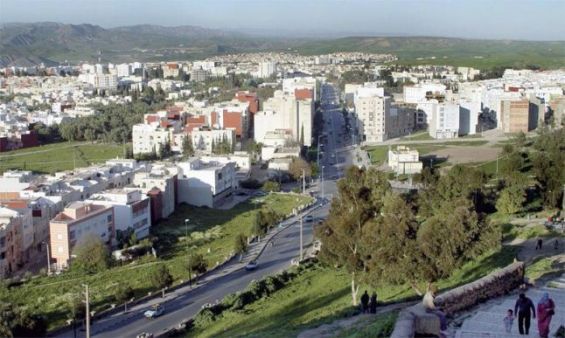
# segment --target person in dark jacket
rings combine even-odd
[[[371,315],[372,314],[376,314],[377,302],[377,295],[374,291],[370,298],[369,303],[369,307]]]
[[[534,305],[530,298],[526,297],[524,293],[521,293],[515,305],[515,309],[514,313],[517,313],[518,317],[518,325],[519,333],[528,335],[529,333],[530,323],[531,317],[536,318],[536,313]]]
[[[362,294],[361,299],[362,313],[367,313],[368,310],[369,296],[366,290],[363,295]]]

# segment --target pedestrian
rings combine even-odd
[[[554,249],[557,250],[559,249],[559,243],[558,239],[555,239],[554,244]]]
[[[552,299],[550,298],[548,292],[544,293],[537,306],[538,326],[539,333],[541,338],[548,338],[550,329],[550,324],[552,317],[555,313],[555,305]]]
[[[541,250],[542,248],[543,242],[542,238],[538,238],[535,250],[539,250],[537,249]]]
[[[513,311],[512,309],[508,309],[507,311],[507,315],[504,317],[503,322],[504,322],[505,330],[507,333],[511,333],[511,330],[514,318]]]
[[[377,302],[377,293],[375,292],[373,292],[371,296],[369,301],[369,305],[370,313],[372,314],[376,314]]]
[[[367,291],[365,289],[365,291],[361,297],[362,314],[363,313],[367,313],[368,308],[369,296]]]
[[[535,308],[531,299],[526,297],[524,293],[520,293],[519,297],[515,305],[514,313],[517,313],[518,317],[518,325],[519,333],[528,335],[530,326],[531,317],[536,318]]]

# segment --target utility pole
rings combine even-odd
[[[322,169],[321,172],[321,181],[322,195],[322,199],[326,198],[325,197],[324,190],[324,170],[325,166],[322,166],[321,169]]]
[[[84,285],[85,289],[85,299],[86,303],[85,304],[85,312],[86,330],[86,338],[90,338],[90,315],[89,296],[89,288],[87,284]]]
[[[304,217],[300,216],[300,253],[299,258],[301,263],[303,260],[303,218]]]
[[[496,177],[498,177],[499,163],[499,158],[497,155],[496,162]]]
[[[50,257],[50,250],[49,245],[48,243],[44,241],[43,243],[44,243],[46,247],[47,259],[47,275],[50,276],[51,274]]]
[[[186,247],[188,260],[187,264],[188,262],[189,281],[189,286],[192,286],[191,268],[191,264],[189,250],[188,231],[188,223],[191,221],[188,218],[184,220],[185,226],[185,235]]]
[[[305,185],[306,187],[305,178],[305,169],[302,169],[302,193],[305,194]]]

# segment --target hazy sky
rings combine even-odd
[[[22,22],[51,21],[67,23],[89,23],[110,27],[138,24],[156,24],[169,26],[192,25],[261,34],[303,36],[370,34],[393,35],[420,35],[507,39],[550,40],[565,40],[565,0],[159,0],[0,0],[0,22]]]

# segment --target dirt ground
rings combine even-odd
[[[502,148],[486,146],[448,146],[448,147],[434,151],[429,153],[429,155],[435,155],[439,158],[446,158],[449,163],[453,164],[486,162],[495,160],[500,152]]]

